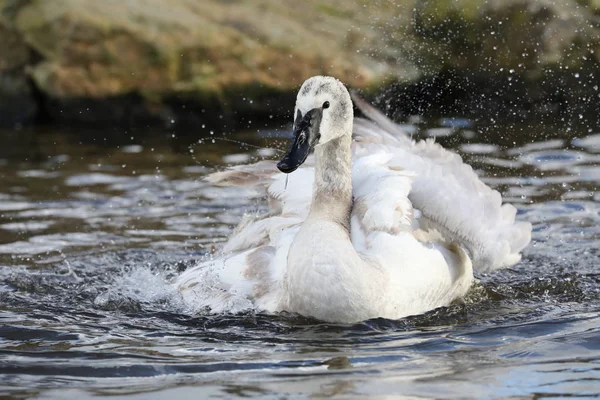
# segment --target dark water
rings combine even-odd
[[[200,127],[197,137],[174,137],[165,131],[140,139],[133,133],[3,131],[0,160],[0,396],[58,398],[97,396],[152,398],[325,398],[509,398],[594,397],[600,393],[600,191],[600,129],[582,124],[565,126],[536,123],[498,127],[478,126],[459,118],[424,122],[414,118],[408,128],[423,136],[436,135],[442,143],[459,151],[488,182],[519,208],[520,218],[533,222],[534,238],[521,263],[514,268],[479,277],[480,283],[463,303],[399,321],[376,320],[350,326],[325,324],[291,315],[186,315],[168,281],[223,241],[246,209],[264,207],[253,192],[209,187],[201,178],[216,166],[273,157],[281,142],[275,129],[226,136],[260,146],[261,150],[221,140]],[[202,136],[205,141],[189,146]]]

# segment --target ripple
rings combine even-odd
[[[600,133],[594,134],[580,138],[576,138],[572,140],[572,144],[577,147],[584,148],[590,151],[596,151],[600,150]]]
[[[427,130],[426,132],[426,136],[431,137],[445,137],[453,135],[458,131],[454,128],[451,128],[443,127],[441,128],[432,128]]]
[[[18,222],[12,223],[0,224],[0,228],[11,231],[19,231],[23,232],[26,231],[35,232],[45,230],[57,222],[55,221],[27,221],[23,222]]]
[[[459,147],[462,152],[473,154],[488,154],[497,152],[500,150],[500,146],[489,144],[475,143],[470,144],[464,144]]]
[[[35,205],[31,203],[24,201],[3,201],[1,202],[0,203],[0,211],[16,211],[29,209],[35,207]]]
[[[196,166],[186,166],[183,168],[183,172],[187,173],[200,174],[206,174],[210,171],[209,167],[198,165],[194,165]]]
[[[555,149],[563,147],[564,143],[564,139],[554,139],[540,142],[529,143],[523,146],[510,149],[506,150],[508,155],[522,155],[536,151],[543,150]]]
[[[523,166],[523,163],[519,161],[505,159],[501,158],[489,157],[482,157],[477,159],[478,162],[492,166],[497,167],[511,169],[515,169]]]
[[[464,118],[459,118],[456,117],[452,118],[444,118],[440,119],[439,124],[444,127],[459,128],[468,128],[473,126],[473,122],[471,120]]]
[[[60,172],[43,170],[27,170],[23,171],[17,171],[17,175],[24,178],[33,178],[50,179],[55,178],[61,175]]]
[[[588,155],[585,153],[572,150],[562,149],[564,150],[551,151],[531,152],[520,156],[519,160],[527,164],[533,165],[542,170],[553,170],[562,169],[577,164],[586,162],[597,161],[597,159]]]
[[[15,254],[30,255],[41,254],[56,251],[60,251],[68,247],[99,247],[107,244],[116,245],[126,243],[143,241],[143,239],[127,238],[109,234],[103,232],[95,233],[81,233],[66,233],[36,236],[32,237],[27,241],[19,241],[6,244],[0,244],[0,254]]]
[[[65,184],[69,186],[85,186],[100,185],[120,183],[125,181],[129,181],[131,178],[100,173],[89,173],[85,174],[72,175],[65,180]]]
[[[583,166],[575,166],[569,168],[569,172],[577,176],[578,176],[579,180],[586,181],[600,181],[600,166],[596,165],[585,165]]]
[[[133,154],[142,152],[143,150],[143,146],[139,145],[126,145],[128,146],[123,146],[121,149],[122,152],[127,153],[133,153]]]
[[[263,157],[271,157],[275,156],[278,152],[278,150],[273,148],[262,148],[257,150],[257,155]]]
[[[227,155],[223,157],[223,161],[228,164],[235,164],[246,163],[250,161],[250,155],[249,155],[245,153],[240,153],[236,154],[233,154]]]
[[[398,321],[378,319],[352,325],[328,324],[294,315],[188,313],[170,282],[184,270],[200,263],[214,247],[219,248],[243,214],[264,210],[264,192],[212,187],[201,178],[216,166],[275,155],[281,143],[268,139],[280,133],[244,136],[240,139],[267,148],[247,151],[228,142],[212,145],[205,166],[188,154],[188,143],[176,151],[173,137],[162,145],[148,138],[152,146],[127,148],[129,139],[121,147],[63,144],[59,154],[44,154],[51,162],[0,165],[0,180],[4,192],[0,198],[0,294],[0,372],[4,372],[2,391],[24,397],[134,395],[140,398],[189,397],[245,397],[263,398],[350,397],[363,398],[405,395],[420,398],[463,398],[466,392],[482,397],[535,397],[541,394],[581,396],[597,386],[600,283],[598,270],[600,225],[596,139],[547,140],[505,150],[506,143],[530,141],[511,126],[501,133],[503,146],[469,142],[464,136],[488,131],[476,123],[466,132],[463,121],[437,121],[441,132],[461,133],[446,140],[473,162],[478,174],[518,207],[518,218],[533,223],[533,243],[525,250],[522,261],[513,268],[477,275],[479,281],[462,302]],[[423,126],[407,125],[414,132],[431,123],[422,120]],[[40,146],[41,151],[55,151],[56,145]]]

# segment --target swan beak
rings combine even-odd
[[[317,143],[320,137],[319,129],[321,120],[322,113],[322,109],[312,109],[303,117],[299,109],[294,124],[294,129],[292,141],[286,153],[277,166],[280,171],[286,173],[290,173],[294,171],[304,163],[310,152]]]

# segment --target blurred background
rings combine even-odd
[[[228,130],[246,126],[244,119],[288,117],[296,88],[308,77],[319,74],[334,75],[351,87],[382,95],[395,113],[413,114],[454,112],[467,116],[494,118],[499,114],[504,118],[536,112],[542,115],[595,110],[599,98],[600,46],[600,4],[598,0],[415,0],[375,1],[309,0],[305,1],[233,0],[1,0],[0,5],[0,124],[7,127],[38,123],[49,123],[167,127],[196,127],[200,123],[226,121]]]
[[[392,398],[400,393],[412,398],[533,398],[598,396],[600,319],[600,0],[0,0],[0,397],[71,398],[120,395],[141,398],[283,398],[327,397]],[[375,320],[352,326],[333,326],[286,315],[189,315],[168,281],[220,246],[245,213],[265,212],[261,193],[238,188],[215,188],[202,179],[207,173],[236,164],[276,158],[288,142],[296,92],[304,79],[317,74],[334,75],[384,111],[416,139],[433,138],[468,161],[485,182],[518,208],[518,218],[533,223],[533,240],[517,266],[483,276],[464,302],[400,321]]]

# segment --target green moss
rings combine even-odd
[[[0,16],[7,21],[14,21],[16,16],[23,7],[27,6],[30,2],[30,0],[0,0]]]
[[[161,66],[165,66],[169,65],[172,60],[173,56],[172,52],[166,52],[155,44],[144,43],[146,59],[150,65]]]
[[[59,52],[61,40],[53,32],[53,28],[47,25],[42,25],[33,27],[26,31],[24,35],[24,40],[37,52],[47,59],[54,59],[59,56]]]
[[[351,18],[355,15],[353,12],[332,6],[329,4],[323,2],[316,4],[316,9],[320,12],[332,17],[348,19],[346,18]]]

